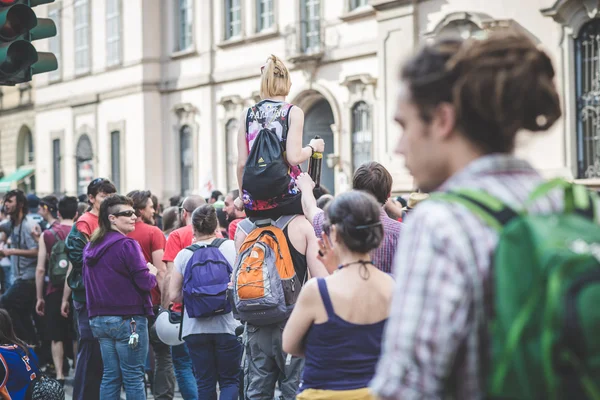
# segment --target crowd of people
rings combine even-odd
[[[583,352],[569,353],[573,363],[560,366],[566,377],[543,362],[530,343],[550,343],[552,349],[563,346],[557,336],[543,336],[522,317],[511,317],[499,297],[496,267],[507,261],[493,256],[499,245],[507,246],[501,228],[520,216],[513,210],[526,208],[532,214],[559,213],[565,207],[595,217],[585,195],[568,201],[551,189],[568,185],[546,185],[547,193],[534,189],[545,181],[528,163],[511,155],[519,130],[544,131],[562,115],[550,58],[529,39],[513,32],[502,32],[478,41],[444,39],[425,46],[401,67],[396,121],[404,129],[397,148],[420,189],[407,199],[392,197],[392,175],[378,162],[366,162],[354,172],[351,191],[333,197],[299,166],[325,147],[321,138],[302,146],[304,116],[301,109],[285,101],[291,86],[290,73],[281,60],[272,55],[261,69],[261,101],[242,113],[238,144],[238,188],[226,194],[216,191],[208,199],[195,195],[171,197],[169,207],[163,207],[149,190],[136,190],[120,195],[110,181],[99,177],[90,182],[84,204],[73,196],[38,198],[13,189],[4,196],[1,257],[3,275],[0,317],[0,398],[22,399],[39,374],[53,375],[62,386],[72,358],[75,371],[73,398],[79,400],[117,400],[124,389],[127,399],[146,399],[146,380],[155,399],[174,399],[176,382],[183,399],[273,399],[277,392],[281,399],[481,399],[488,396],[517,399],[550,398],[596,398],[598,372],[593,343]],[[529,315],[546,308],[541,295],[525,303]],[[502,323],[490,324],[497,314],[521,328],[497,332]],[[520,367],[536,365],[552,379],[536,381],[535,368]],[[507,348],[497,356],[496,347],[508,341]],[[519,357],[513,354],[527,334]],[[525,272],[523,282],[537,283]],[[503,246],[501,255],[515,252]]]

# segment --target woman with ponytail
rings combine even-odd
[[[244,209],[249,218],[255,217],[276,219],[283,215],[302,214],[301,197],[295,182],[296,177],[301,173],[300,164],[308,160],[314,152],[324,152],[324,141],[320,139],[312,139],[308,145],[302,146],[304,119],[304,113],[300,108],[285,101],[291,87],[290,75],[286,66],[278,57],[271,55],[260,69],[261,77],[260,95],[263,100],[244,111],[240,120],[238,138],[238,168],[237,172],[240,196],[235,203],[239,211]],[[251,164],[252,174],[248,168],[247,160],[253,161],[252,152],[255,143],[264,139],[261,135],[275,133],[277,144],[281,147],[283,160],[272,160],[267,155],[261,154],[256,156],[256,163]],[[263,171],[256,172],[257,169],[268,168],[270,163],[277,165],[278,161],[284,161],[287,166],[282,165],[284,176],[286,168],[288,177],[278,175],[270,182],[266,179],[267,186],[262,189],[256,180],[265,176]],[[270,151],[279,151],[268,146]]]
[[[199,318],[191,318],[189,309],[191,305],[186,303],[184,307],[181,336],[187,345],[194,368],[198,387],[198,399],[217,399],[217,382],[219,389],[219,398],[225,400],[233,400],[238,398],[239,388],[240,365],[242,353],[242,348],[235,335],[235,329],[238,325],[231,312],[221,313]],[[184,278],[187,268],[191,268],[190,263],[196,251],[203,252],[206,247],[201,246],[216,247],[223,256],[219,259],[211,257],[201,268],[207,270],[204,280],[216,275],[216,269],[226,261],[231,267],[235,264],[236,252],[233,240],[218,239],[217,234],[218,223],[216,210],[212,205],[206,204],[199,207],[192,212],[193,240],[193,245],[180,251],[174,261],[175,267],[172,272],[169,288],[170,302],[181,303],[183,299],[183,290]],[[191,282],[196,289],[193,277],[189,274]]]
[[[305,365],[297,399],[328,399],[367,400],[372,398],[367,387],[374,374],[380,351],[384,325],[388,317],[393,288],[393,279],[373,265],[369,253],[378,247],[384,236],[383,227],[380,218],[380,205],[372,195],[358,191],[351,191],[337,197],[327,206],[323,237],[319,253],[321,259],[331,275],[325,278],[312,279],[302,288],[299,298],[283,332],[283,350],[289,354],[305,357]],[[339,259],[339,265],[332,265],[326,260]]]

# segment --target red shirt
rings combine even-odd
[[[237,227],[240,221],[241,221],[245,218],[239,218],[230,222],[228,229],[228,233],[229,239],[234,240]]]
[[[135,230],[129,233],[127,236],[137,241],[142,249],[142,252],[146,261],[152,263],[152,253],[158,250],[164,250],[166,240],[164,235],[158,227],[150,225],[140,221],[135,223]],[[155,286],[151,292],[152,301],[153,305],[161,305],[161,294],[159,286]]]
[[[187,225],[170,233],[165,246],[165,251],[163,257],[163,262],[173,262],[179,252],[192,244],[193,240],[193,229],[192,225]]]
[[[98,220],[98,216],[93,214],[90,212],[86,212],[77,220],[75,224],[77,229],[80,232],[86,234],[89,239],[93,232],[97,229],[99,225]]]
[[[55,221],[48,230],[44,231],[42,235],[43,240],[46,247],[46,257],[47,255],[46,269],[48,268],[48,264],[52,248],[56,242],[55,236],[50,230],[54,231],[59,239],[63,240],[67,237],[71,230],[71,226],[61,224],[57,221]],[[57,286],[53,286],[49,281],[46,290],[46,295],[56,292],[64,290],[64,285]]]

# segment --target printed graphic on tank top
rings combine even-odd
[[[289,114],[293,105],[289,103],[269,100],[264,100],[249,109],[246,120],[246,138],[247,150],[249,154],[256,139],[264,124],[273,121],[266,128],[273,130],[279,139],[285,152],[287,136],[289,128]],[[296,179],[302,172],[300,166],[290,166],[289,173],[291,179],[286,193],[283,193],[279,196],[266,200],[260,200],[254,199],[247,191],[243,189],[243,195],[242,199],[247,210],[256,211],[269,210],[289,204],[296,200],[300,193],[296,183]]]

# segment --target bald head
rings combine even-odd
[[[183,210],[182,217],[182,222],[186,225],[191,224],[191,216],[194,210],[202,205],[207,204],[205,200],[202,196],[194,195],[190,195],[183,200],[182,206]]]

